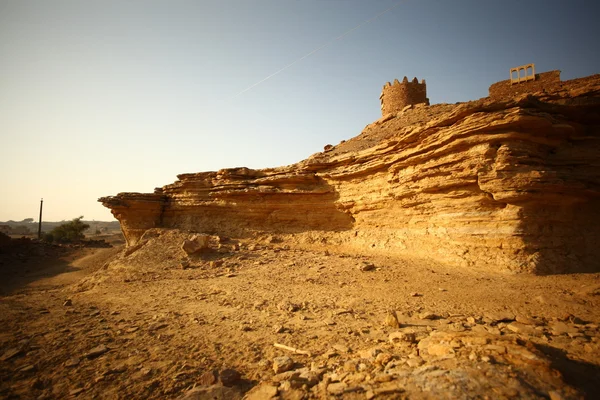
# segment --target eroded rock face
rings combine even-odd
[[[584,78],[580,84],[562,84],[560,91],[530,95],[504,100],[484,99],[454,106],[446,105],[416,108],[389,115],[370,125],[357,137],[291,166],[260,170],[241,168],[177,176],[179,180],[150,194],[125,193],[99,199],[120,220],[128,245],[135,244],[146,229],[155,227],[174,228],[222,235],[243,236],[255,230],[292,235],[306,243],[322,243],[357,252],[383,251],[389,253],[433,258],[441,261],[478,268],[541,273],[600,270],[600,152],[600,76]]]

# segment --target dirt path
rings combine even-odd
[[[208,257],[193,259],[191,268],[181,269],[181,234],[166,234],[149,241],[137,251],[105,264],[117,251],[112,249],[85,250],[62,258],[68,267],[59,273],[51,268],[38,270],[35,280],[25,276],[27,284],[4,294],[0,301],[0,398],[178,398],[192,388],[189,398],[270,398],[474,398],[576,398],[600,392],[600,274],[539,277],[485,274],[422,261],[375,257],[370,258],[292,248],[284,243],[266,243],[262,240],[225,242]],[[276,347],[274,342],[299,349],[311,354],[298,354]]]

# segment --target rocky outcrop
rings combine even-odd
[[[595,76],[570,84],[564,83],[553,93],[543,92],[502,100],[488,98],[469,103],[414,108],[385,116],[369,126],[357,137],[291,166],[260,170],[240,168],[210,172],[180,175],[175,183],[156,190],[154,194],[125,193],[99,199],[119,220],[129,245],[135,244],[147,228],[162,227],[240,237],[258,231],[288,234],[302,243],[316,245],[325,244],[355,252],[381,252],[431,258],[450,263],[485,269],[543,273],[600,270],[599,254],[600,228],[600,76]]]

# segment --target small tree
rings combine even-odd
[[[47,238],[52,238],[53,241],[62,242],[69,242],[81,240],[85,238],[83,232],[91,226],[81,221],[83,217],[83,215],[68,222],[62,224],[56,227],[50,232],[51,236],[49,234]]]

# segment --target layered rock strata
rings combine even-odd
[[[230,236],[243,236],[256,231],[293,235],[305,243],[334,245],[348,251],[375,252],[433,258],[445,262],[479,268],[541,273],[600,270],[600,75],[569,84],[563,82],[559,90],[499,100],[487,98],[468,103],[415,108],[387,115],[367,127],[359,136],[296,164],[280,168],[257,170],[243,168],[179,175],[176,182],[158,189],[152,194],[125,193],[99,199],[119,220],[129,245],[135,244],[146,229],[157,227],[172,228]]]

